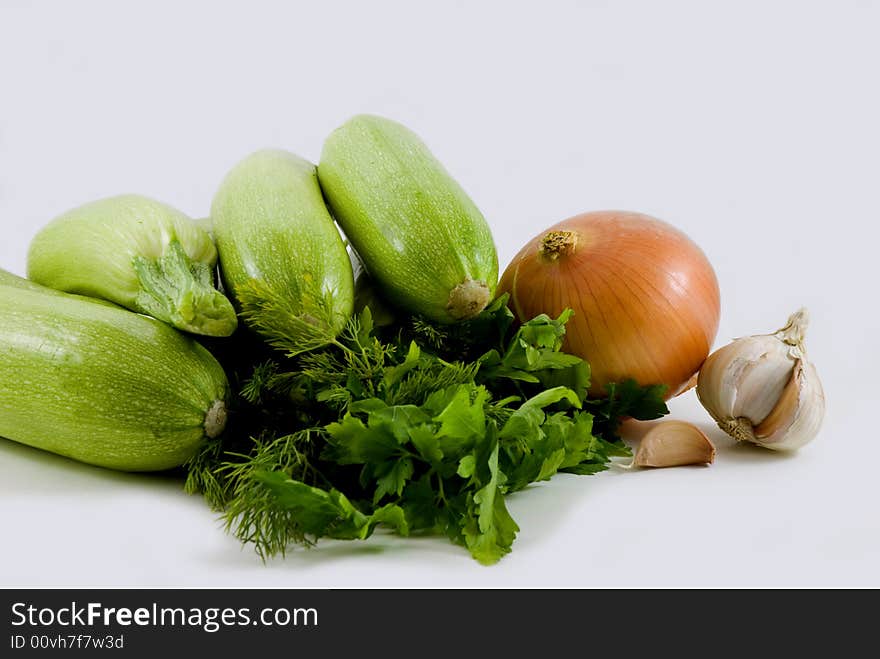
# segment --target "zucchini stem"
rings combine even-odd
[[[491,298],[489,287],[485,282],[468,279],[451,289],[446,308],[449,313],[456,321],[465,320],[476,316],[487,306]]]
[[[168,323],[180,329],[197,334],[213,336],[230,336],[238,325],[236,315],[231,303],[213,284],[213,275],[211,267],[205,263],[193,261],[185,252],[178,240],[172,240],[163,255],[156,259],[149,259],[139,256],[134,257],[133,264],[140,286],[135,302],[138,311]]]
[[[222,433],[226,426],[227,414],[226,403],[222,400],[216,400],[209,409],[206,414],[204,424],[205,435],[212,440]]]

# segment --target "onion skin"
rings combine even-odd
[[[707,357],[719,327],[720,293],[716,275],[703,251],[682,232],[661,220],[642,214],[623,211],[596,211],[568,218],[537,235],[519,251],[503,274],[497,290],[510,293],[510,307],[520,323],[543,312],[554,317],[569,307],[575,312],[568,324],[563,349],[588,361],[592,371],[590,396],[603,396],[606,384],[632,378],[642,385],[664,384],[668,399],[687,389],[688,383]]]

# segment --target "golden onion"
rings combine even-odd
[[[662,221],[640,213],[617,211],[597,211],[570,217],[536,236],[523,247],[503,273],[498,291],[510,293],[510,307],[521,322],[543,312],[554,317],[568,307],[575,313],[568,323],[564,349],[589,361],[592,372],[590,395],[602,396],[606,384],[632,378],[642,385],[664,384],[667,399],[683,391],[706,358],[717,333],[720,311],[720,295],[716,274],[701,249],[681,231]]]

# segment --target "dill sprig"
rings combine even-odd
[[[325,346],[335,341],[336,330],[341,323],[334,306],[334,294],[330,291],[321,291],[312,286],[300,291],[279,290],[262,280],[253,279],[237,287],[235,293],[241,307],[240,315],[250,328],[262,335],[268,344],[284,352],[290,357]]]
[[[222,462],[224,451],[224,443],[222,438],[206,441],[199,450],[184,466],[186,473],[184,488],[188,494],[201,493],[212,508],[220,511],[225,505],[227,500],[225,479],[218,474],[219,466]]]
[[[290,543],[307,544],[312,542],[301,529],[294,515],[274,504],[274,495],[257,479],[262,473],[279,472],[302,483],[328,485],[329,481],[311,464],[315,454],[315,439],[322,431],[316,428],[308,428],[278,437],[264,436],[255,440],[249,454],[231,454],[232,459],[222,463],[217,470],[226,485],[228,494],[223,513],[225,528],[244,543],[253,543],[256,550],[263,559],[277,553],[283,554]]]

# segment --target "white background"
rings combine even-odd
[[[830,406],[821,436],[793,457],[735,444],[715,429],[691,392],[672,402],[672,416],[702,424],[719,448],[714,466],[558,478],[511,497],[508,504],[522,529],[511,554],[494,567],[482,567],[444,539],[403,539],[381,534],[361,543],[327,543],[266,563],[223,531],[214,513],[169,477],[122,474],[88,467],[0,439],[0,585],[47,586],[649,586],[880,586],[880,457],[877,337],[878,186],[880,173],[880,8],[877,2],[439,2],[434,5],[402,2],[0,2],[0,267],[23,274],[28,240],[51,217],[92,199],[129,191],[157,197],[195,216],[206,216],[218,181],[235,162],[258,147],[282,147],[316,161],[324,136],[354,113],[371,112],[394,118],[417,131],[481,207],[494,230],[502,268],[532,235],[561,219],[586,210],[617,208],[653,213],[683,229],[703,248],[716,268],[722,291],[722,316],[716,347],[736,336],[774,330],[801,304],[813,312],[807,347],[822,376]]]

